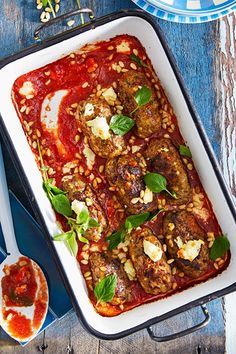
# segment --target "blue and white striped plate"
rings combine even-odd
[[[174,22],[185,23],[199,23],[211,21],[219,18],[224,16],[233,11],[236,10],[236,0],[132,0],[134,3],[144,10],[157,17]]]

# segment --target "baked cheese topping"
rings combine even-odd
[[[136,277],[136,273],[131,260],[129,258],[124,264],[124,269],[127,274],[127,275],[129,279],[130,280],[134,280]]]
[[[117,97],[117,95],[112,87],[109,88],[105,91],[102,93],[102,95],[104,98],[108,103],[108,104],[113,103],[116,101]]]
[[[124,41],[123,41],[118,45],[116,46],[117,52],[122,52],[120,53],[126,52],[130,52],[130,47],[128,42]]]
[[[110,138],[109,127],[109,126],[105,117],[101,116],[97,116],[96,118],[87,122],[87,125],[92,128],[92,133],[97,137],[101,138],[102,140],[106,140]]]
[[[154,262],[155,262],[159,261],[162,257],[163,252],[161,248],[155,245],[149,241],[145,240],[143,242],[144,253]]]
[[[94,108],[93,104],[89,103],[88,102],[85,106],[84,116],[91,116],[94,112]]]
[[[71,204],[71,209],[78,215],[80,215],[81,211],[84,209],[88,210],[87,209],[87,205],[86,207],[85,202],[82,202],[75,199]]]
[[[34,91],[35,93],[33,85],[31,81],[25,81],[21,88],[19,90],[20,95],[25,96],[29,99],[29,98],[33,98],[34,96]]]
[[[147,186],[146,189],[145,189],[143,198],[144,204],[147,204],[153,201],[153,193]]]
[[[182,258],[183,259],[188,260],[191,262],[198,256],[201,248],[201,245],[204,244],[204,241],[200,239],[198,240],[190,240],[185,243],[183,243],[183,242],[179,236],[178,236],[175,241],[179,249],[177,253],[178,258]]]
[[[87,165],[89,169],[92,169],[95,161],[95,155],[92,150],[87,146],[89,145],[85,145],[83,151],[84,154],[86,158]]]

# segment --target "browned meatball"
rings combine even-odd
[[[160,242],[150,229],[146,227],[141,227],[143,228],[136,229],[131,232],[131,238],[129,247],[129,251],[134,267],[136,271],[137,277],[142,287],[146,293],[155,294],[155,295],[168,292],[171,289],[172,285],[171,267],[167,264],[166,259],[165,253],[163,251],[162,246]],[[160,260],[154,262],[144,251],[145,240],[148,241],[158,247],[162,252]]]
[[[83,181],[79,175],[70,175],[72,176],[67,176],[63,178],[62,183],[62,189],[67,192],[68,197],[71,202],[74,200],[85,202],[88,208],[90,217],[95,219],[99,222],[100,226],[91,228],[86,231],[84,236],[90,240],[97,241],[101,238],[102,233],[107,229],[107,221],[106,216],[100,204],[97,200],[96,196],[92,189]]]
[[[157,203],[154,199],[154,195],[152,195],[153,201],[148,202],[144,197],[140,197],[146,189],[143,177],[146,173],[146,165],[145,161],[143,157],[138,157],[134,155],[124,155],[108,160],[106,167],[106,174],[108,181],[110,185],[115,187],[119,198],[122,204],[127,207],[128,213],[135,214],[146,211],[152,211],[157,209]]]
[[[132,116],[136,122],[137,130],[137,135],[142,138],[146,138],[159,131],[161,124],[161,118],[160,113],[161,105],[150,83],[145,74],[137,71],[130,70],[127,72],[123,73],[119,80],[117,90],[119,99],[124,107],[124,114],[128,115],[136,108],[137,104],[134,98],[135,94],[141,87],[145,86],[151,89],[152,93],[151,100],[145,105],[139,108]]]
[[[76,118],[79,122],[80,127],[89,140],[89,144],[94,153],[101,157],[105,158],[117,156],[121,154],[126,148],[124,140],[122,136],[115,135],[108,127],[104,131],[104,121],[105,123],[105,129],[107,124],[109,125],[110,120],[113,114],[110,107],[106,101],[102,99],[96,98],[90,98],[85,101],[81,102],[77,109]]]
[[[121,264],[117,259],[113,259],[109,253],[105,253],[93,252],[90,256],[89,260],[93,279],[93,283],[95,287],[103,278],[109,275],[113,274],[117,276],[117,285],[115,291],[115,295],[110,303],[113,305],[119,305],[124,303],[130,300],[131,294],[130,296],[129,282],[128,278]]]
[[[167,182],[167,187],[171,192],[175,191],[178,199],[174,199],[165,192],[169,204],[183,204],[188,202],[191,197],[191,190],[187,174],[185,170],[179,154],[175,147],[169,139],[161,138],[163,139],[152,139],[149,144],[145,152],[145,156],[147,161],[148,167],[150,171],[158,173],[162,175],[166,178]]]
[[[206,270],[208,266],[209,262],[209,251],[206,243],[207,241],[207,236],[202,228],[198,224],[194,216],[190,213],[185,211],[173,213],[168,213],[164,220],[163,225],[164,233],[168,250],[170,257],[175,259],[177,266],[183,270],[187,275],[193,278],[200,277]],[[186,245],[188,241],[192,241],[194,240],[198,241],[198,245],[200,246],[200,251],[192,254],[192,248],[188,249],[187,251],[183,251],[182,244]],[[189,245],[190,246],[196,247],[196,242],[194,246],[191,242]],[[192,259],[195,254],[196,258]],[[200,244],[199,239],[201,242]]]

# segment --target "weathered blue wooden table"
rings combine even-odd
[[[184,79],[185,83],[204,125],[234,196],[236,196],[236,70],[236,16],[232,14],[227,17],[216,22],[196,25],[187,25],[175,24],[157,20],[167,39]],[[69,349],[71,345],[75,353],[87,354],[98,353],[133,353],[164,353],[212,353],[216,354],[225,353],[226,349],[228,354],[236,354],[236,318],[235,313],[236,295],[230,295],[224,299],[216,300],[207,305],[212,316],[212,320],[208,327],[194,334],[163,344],[157,344],[151,341],[144,330],[122,340],[107,342],[93,338],[83,330],[75,315],[71,314],[54,325],[24,348],[18,347],[16,343],[2,333],[0,335],[0,353],[37,353],[45,338],[48,347],[44,352],[49,354],[72,353]],[[16,0],[0,0],[0,59],[16,52],[32,44],[34,30],[39,24],[39,12],[36,8],[36,1]],[[201,320],[201,314],[199,309],[194,309],[190,313],[186,313],[156,326],[155,332],[161,335],[168,334],[191,325]],[[113,12],[122,8],[136,8],[130,0],[82,0],[80,5],[92,8],[98,16]],[[7,168],[8,183],[10,187],[26,207],[32,212],[27,197],[22,189],[16,172],[11,162],[5,147],[3,147]],[[60,13],[76,8],[77,4],[75,0],[61,0]],[[47,31],[47,36],[57,30],[67,29],[58,27]]]

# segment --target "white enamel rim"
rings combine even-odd
[[[160,316],[205,296],[224,289],[235,283],[236,263],[236,227],[233,217],[197,130],[190,113],[179,85],[160,41],[155,31],[149,22],[137,16],[125,16],[107,23],[95,29],[80,34],[32,54],[26,56],[8,64],[0,70],[0,82],[5,82],[0,88],[0,112],[9,135],[13,143],[24,171],[34,193],[35,199],[41,210],[48,232],[53,235],[59,231],[56,225],[54,213],[42,188],[42,179],[14,108],[11,99],[11,91],[12,85],[16,78],[23,74],[47,64],[81,47],[82,45],[100,40],[105,40],[117,35],[126,33],[137,37],[145,47],[148,54],[177,115],[181,131],[192,152],[195,164],[205,189],[212,203],[219,222],[223,230],[227,234],[231,244],[232,259],[228,269],[220,275],[213,279],[165,299],[141,306],[113,318],[105,318],[96,313],[87,295],[87,290],[79,266],[64,244],[54,242],[55,248],[77,303],[88,325],[93,329],[107,336],[130,330],[156,317]]]

